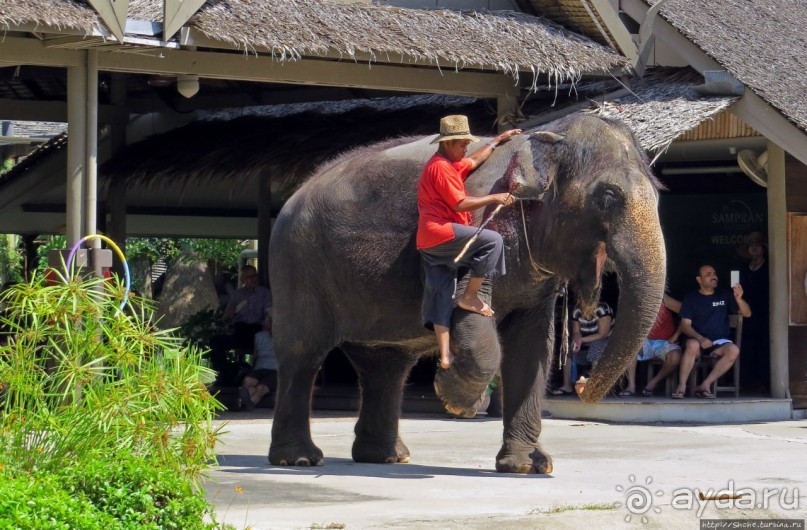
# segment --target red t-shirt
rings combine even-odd
[[[433,247],[454,238],[453,223],[472,226],[473,220],[471,212],[457,212],[453,208],[467,197],[464,182],[473,167],[473,161],[468,157],[456,162],[451,162],[439,154],[435,154],[426,164],[421,174],[418,189],[418,204],[419,218],[416,243],[418,249]]]
[[[675,333],[676,329],[674,319],[670,311],[662,303],[655,322],[648,335],[648,339],[655,340],[667,340]]]

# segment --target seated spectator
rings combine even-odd
[[[632,361],[626,373],[628,384],[618,396],[623,397],[631,397],[635,395],[636,368],[639,361],[648,361],[654,359],[663,359],[664,363],[657,374],[647,382],[641,393],[645,398],[653,395],[656,385],[670,375],[678,367],[681,357],[681,347],[677,344],[680,332],[675,323],[671,312],[679,313],[681,309],[681,303],[665,293],[655,322],[643,344],[642,349]]]
[[[272,336],[272,321],[271,312],[269,309],[263,325],[263,330],[254,335],[254,351],[252,361],[252,370],[245,376],[239,391],[239,395],[242,407],[248,410],[253,410],[263,397],[277,389],[277,363]]]
[[[241,279],[244,285],[233,292],[230,297],[224,312],[224,318],[225,322],[232,325],[232,334],[214,336],[211,340],[211,349],[210,356],[212,368],[220,373],[227,371],[229,364],[227,357],[227,352],[232,349],[252,349],[255,334],[261,331],[266,309],[272,306],[272,295],[269,289],[258,284],[258,277],[257,270],[252,265],[246,265],[241,270]]]
[[[715,397],[710,390],[711,384],[730,369],[740,354],[739,348],[729,339],[730,333],[729,315],[737,313],[744,317],[751,317],[751,310],[747,302],[743,300],[743,290],[740,284],[734,285],[731,291],[717,289],[718,279],[715,269],[711,265],[705,264],[700,267],[696,280],[699,285],[699,290],[690,293],[683,299],[681,311],[681,332],[688,337],[680,367],[678,389],[670,396],[675,399],[682,399],[685,393],[687,380],[699,354],[714,355],[719,359],[707,377],[694,390],[695,397],[710,399]]]
[[[603,353],[607,344],[607,339],[610,335],[614,319],[614,313],[607,303],[600,301],[592,318],[586,318],[579,306],[575,307],[572,316],[572,326],[570,359],[563,366],[563,385],[549,392],[553,395],[571,395],[574,391],[571,379],[571,363],[575,361],[594,364],[599,360]]]

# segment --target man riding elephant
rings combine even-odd
[[[471,271],[464,293],[456,302],[458,307],[492,318],[494,311],[477,295],[485,278],[505,274],[505,266],[502,236],[493,230],[483,229],[476,233],[471,212],[491,204],[510,205],[516,198],[509,193],[491,194],[479,197],[468,196],[464,184],[468,174],[488,159],[498,145],[507,141],[522,130],[515,129],[502,133],[467,157],[468,144],[479,140],[471,135],[467,117],[460,115],[442,117],[440,124],[440,135],[431,142],[440,144],[437,152],[431,157],[422,171],[418,187],[418,205],[419,217],[417,235],[417,247],[423,258],[426,271],[423,315],[424,325],[435,332],[438,343],[441,368],[448,369],[452,360],[449,329],[456,291],[456,273],[459,266],[469,267]],[[461,261],[456,262],[456,257],[463,253],[465,245],[469,246]]]
[[[469,197],[509,193],[531,199],[503,209],[489,225],[502,236],[508,273],[483,284],[477,296],[496,311],[494,318],[457,307],[450,316],[450,350],[455,358],[448,369],[438,369],[434,385],[447,410],[458,416],[474,415],[493,376],[502,375],[504,440],[495,461],[498,472],[550,473],[554,465],[540,444],[541,405],[554,354],[556,299],[564,283],[576,291],[582,312],[589,317],[598,303],[604,269],[614,270],[620,283],[619,319],[598,364],[579,396],[588,403],[601,399],[621,376],[653,324],[664,290],[666,254],[657,211],[658,187],[643,150],[624,123],[583,115],[571,115],[532,133],[514,135],[464,181]],[[434,154],[433,137],[398,139],[352,151],[319,169],[285,204],[274,225],[269,250],[269,273],[275,301],[274,327],[279,379],[269,458],[273,465],[322,465],[323,455],[310,436],[310,411],[314,379],[329,351],[339,346],[358,374],[362,399],[351,453],[355,462],[408,462],[409,450],[399,435],[398,424],[405,378],[421,356],[438,354],[433,335],[423,328],[420,312],[424,290],[423,262],[416,247],[417,185],[423,167]],[[474,212],[476,226],[495,209],[493,203]]]

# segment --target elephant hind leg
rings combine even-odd
[[[280,363],[276,406],[272,426],[272,435],[268,458],[271,465],[286,466],[319,466],[324,464],[323,452],[312,441],[310,429],[310,414],[314,381],[321,363],[307,362],[299,356]]]
[[[398,423],[400,418],[404,383],[409,372],[418,360],[416,355],[391,348],[371,348],[356,344],[346,344],[341,347],[358,373],[361,394],[361,408],[355,430],[356,438],[353,445],[352,454],[354,461],[370,463],[405,463],[409,461],[410,452],[398,434]]]

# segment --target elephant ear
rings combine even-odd
[[[532,144],[531,163],[531,171],[536,187],[542,191],[546,190],[552,185],[558,165],[557,159],[557,151],[554,147],[558,144],[566,140],[565,136],[554,132],[542,130],[533,132],[528,137],[536,142]],[[553,146],[549,148],[543,148],[540,144]]]
[[[544,143],[549,143],[554,144],[565,140],[565,136],[549,131],[537,131],[532,133],[531,133],[530,137]]]

